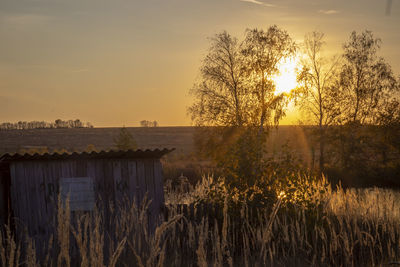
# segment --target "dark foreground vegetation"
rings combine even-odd
[[[222,180],[207,177],[187,194],[168,188],[165,214],[160,216],[160,224],[154,231],[148,229],[147,200],[143,201],[140,206],[120,204],[111,209],[110,222],[97,211],[85,213],[69,212],[68,207],[63,208],[59,205],[58,215],[55,219],[55,231],[53,236],[39,248],[35,241],[35,236],[29,237],[25,234],[24,225],[15,223],[17,231],[13,233],[7,226],[1,231],[0,260],[2,266],[187,266],[373,266],[399,263],[400,257],[400,223],[399,193],[381,189],[344,191],[340,188],[333,192],[324,179],[316,179],[306,175],[294,175],[286,180],[280,179],[266,188],[263,181],[244,191],[229,190]],[[182,201],[191,205],[181,205]]]

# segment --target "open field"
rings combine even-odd
[[[0,131],[0,153],[4,153],[9,152],[13,153],[25,149],[40,147],[47,147],[49,151],[63,148],[72,151],[84,151],[90,143],[97,149],[102,150],[112,149],[114,145],[113,139],[118,135],[120,128],[74,128],[72,129],[46,129],[18,130]],[[166,148],[176,148],[175,154],[189,154],[194,151],[193,136],[196,127],[129,127],[128,129],[136,141],[139,147],[143,149]],[[309,151],[309,145],[306,137],[303,131],[300,127],[292,126],[279,126],[279,129],[272,129],[268,143],[268,147],[271,152],[279,150],[288,140],[290,147],[296,151]]]
[[[64,148],[71,151],[75,150],[84,151],[89,144],[93,144],[97,150],[108,150],[113,148],[114,144],[113,139],[118,136],[120,128],[77,128],[75,129],[46,129],[20,130],[0,131],[0,152],[16,152],[22,149],[34,147],[46,147],[51,150]],[[176,148],[178,151],[186,153],[192,151],[193,147],[192,138],[193,128],[189,127],[160,127],[150,128],[137,127],[133,128],[127,128],[138,144],[139,148],[147,149],[160,148]]]

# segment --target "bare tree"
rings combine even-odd
[[[275,94],[276,87],[272,77],[279,72],[278,66],[283,60],[295,55],[296,50],[296,46],[287,32],[274,25],[269,27],[267,31],[255,29],[251,30],[247,30],[245,39],[242,45],[242,53],[244,57],[244,66],[246,73],[246,85],[249,89],[250,94],[252,98],[251,115],[253,125],[258,126],[261,132],[264,132],[265,127],[269,127],[272,123],[272,117],[274,124],[278,124],[279,120],[284,116],[284,108],[286,105],[284,94]]]
[[[200,81],[192,88],[191,93],[195,98],[195,102],[188,110],[192,117],[192,121],[198,126],[219,126],[217,127],[201,127],[201,132],[196,138],[196,147],[202,152],[211,157],[222,167],[230,182],[237,184],[253,184],[259,176],[263,176],[263,151],[267,129],[272,123],[272,116],[276,124],[284,114],[283,108],[286,103],[284,95],[275,95],[275,85],[272,78],[278,71],[278,64],[284,59],[294,54],[296,46],[287,33],[276,26],[272,26],[265,32],[261,30],[247,30],[245,39],[241,43],[226,32],[217,35],[211,39],[211,46],[203,62],[200,72]]]
[[[392,97],[396,87],[396,79],[390,67],[383,58],[377,56],[377,52],[380,48],[381,39],[374,37],[371,31],[365,31],[360,34],[352,32],[350,36],[350,40],[344,44],[344,64],[341,68],[340,79],[338,86],[339,92],[343,97],[341,103],[341,123],[357,122],[361,124],[373,124],[377,123],[377,115],[384,107],[388,99]]]
[[[323,171],[325,160],[325,149],[327,128],[335,122],[340,112],[338,104],[338,94],[334,85],[337,77],[339,57],[328,58],[323,55],[323,48],[325,44],[324,39],[324,34],[320,32],[312,32],[305,36],[303,51],[304,58],[300,61],[301,69],[297,78],[299,84],[298,93],[300,100],[298,103],[300,107],[307,115],[308,123],[314,125],[318,125],[317,135],[319,146],[319,170]]]
[[[200,70],[201,76],[200,80],[190,91],[195,98],[195,102],[188,110],[192,117],[192,121],[199,126],[244,126],[248,121],[247,117],[248,95],[247,87],[243,83],[242,60],[237,39],[233,37],[226,32],[222,32],[211,39],[211,45]]]
[[[361,168],[360,166],[366,166],[366,162],[371,161],[376,161],[378,154],[376,148],[380,146],[376,143],[377,136],[383,128],[374,127],[383,123],[382,116],[383,111],[390,111],[390,106],[396,101],[394,98],[398,92],[397,81],[391,69],[390,65],[385,62],[385,60],[377,55],[380,48],[381,40],[374,37],[371,31],[365,31],[359,34],[352,32],[349,41],[343,45],[344,51],[343,57],[344,63],[341,67],[339,78],[337,85],[338,94],[341,96],[339,105],[340,109],[340,115],[337,121],[341,126],[337,135],[337,159],[341,160],[341,164],[346,170]],[[377,133],[373,134],[367,129],[374,128],[378,129]]]
[[[237,39],[224,32],[211,39],[212,43],[201,69],[201,81],[190,91],[195,98],[195,103],[188,109],[196,125],[241,126],[257,126],[263,129],[271,124],[272,115],[276,124],[283,115],[284,99],[283,95],[275,95],[275,86],[272,76],[279,72],[278,65],[283,59],[293,56],[296,50],[296,46],[286,31],[280,29],[276,26],[272,26],[266,31],[255,29],[246,31],[245,40],[239,45]]]
[[[199,126],[195,135],[195,141],[197,152],[213,159],[218,163],[224,158],[228,148],[234,144],[243,127],[248,126],[249,122],[250,99],[248,90],[244,83],[243,61],[238,40],[226,32],[223,32],[210,39],[211,44],[200,69],[200,78],[190,91],[195,100],[191,107],[189,107],[188,112],[190,114],[195,125]],[[216,127],[206,127],[208,126],[218,126]]]

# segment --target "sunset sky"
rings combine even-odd
[[[141,119],[157,120],[161,126],[183,126],[191,123],[186,111],[192,100],[188,93],[199,74],[198,70],[209,45],[208,37],[225,30],[241,39],[246,28],[267,28],[274,24],[288,31],[292,38],[300,43],[307,32],[318,30],[326,33],[327,51],[331,54],[340,53],[342,44],[347,40],[351,31],[371,30],[383,41],[380,53],[391,65],[397,76],[400,75],[400,0],[392,0],[391,15],[386,15],[386,0],[216,0],[8,0],[0,0],[0,122],[26,120],[79,119],[92,122],[96,126],[138,126]],[[283,123],[295,122],[297,114],[292,114]]]

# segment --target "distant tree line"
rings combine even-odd
[[[143,120],[141,121],[140,122],[141,127],[158,127],[158,122],[156,121]]]
[[[39,121],[21,121],[14,123],[9,122],[5,122],[0,124],[0,130],[17,130],[36,129],[69,128],[93,128],[93,125],[89,122],[83,122],[78,119],[74,120],[64,120],[58,119],[53,122]]]

